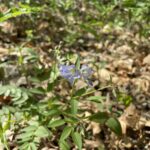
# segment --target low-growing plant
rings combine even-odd
[[[27,82],[25,87],[10,84],[6,85],[2,82],[0,86],[0,100],[2,109],[0,111],[1,120],[0,125],[0,141],[6,149],[10,149],[11,144],[17,145],[20,150],[33,150],[40,149],[49,143],[51,147],[59,146],[59,149],[64,150],[68,150],[76,147],[81,150],[87,135],[86,128],[87,122],[96,122],[110,130],[120,137],[122,135],[122,131],[120,123],[118,120],[118,113],[111,110],[111,106],[104,110],[106,98],[105,96],[95,96],[95,92],[104,90],[105,89],[116,90],[112,84],[103,87],[94,88],[91,78],[96,69],[91,68],[89,64],[84,64],[80,62],[80,57],[75,54],[61,54],[60,47],[58,46],[52,51],[54,58],[51,63],[51,65],[48,69],[42,66],[37,53],[30,48],[24,48],[25,44],[18,48],[19,57],[16,63],[22,75],[26,77]],[[51,10],[48,4],[42,12],[47,13],[49,10],[52,15],[57,12],[61,13],[57,17],[60,15],[65,23],[65,27],[61,30],[67,31],[63,39],[67,44],[72,45],[86,33],[90,33],[94,36],[96,40],[100,39],[99,32],[105,25],[113,26],[130,27],[137,22],[141,27],[141,34],[147,35],[145,34],[149,33],[144,30],[149,30],[148,26],[148,18],[143,19],[148,14],[149,2],[131,2],[128,0],[123,1],[119,3],[116,1],[108,2],[104,3],[96,0],[92,1],[83,1],[85,4],[82,11],[78,12],[78,8],[76,2],[70,0],[58,3],[54,0],[50,2]],[[0,22],[25,14],[30,14],[43,10],[41,7],[36,7],[20,4],[19,7],[11,8],[6,12],[0,14]],[[113,94],[115,95],[114,103],[121,102],[127,107],[131,102],[133,98],[121,92]],[[80,104],[86,102],[96,105],[96,110],[81,107]],[[29,42],[33,40],[33,30],[27,30],[26,32]],[[77,87],[76,85],[80,79],[85,83],[84,87]],[[9,139],[8,131],[13,131],[13,140]],[[91,11],[94,7],[96,15],[85,10],[87,9]],[[3,67],[0,76],[5,77]],[[3,105],[6,99],[10,101],[7,105]],[[73,23],[69,19],[69,17],[77,21]],[[26,49],[28,53],[25,57],[23,53]],[[89,114],[88,117],[85,113],[86,110]],[[27,68],[30,64],[31,69]],[[126,22],[126,17],[129,22]]]
[[[2,22],[6,21],[11,18],[26,14],[29,14],[38,12],[42,10],[42,7],[31,7],[28,5],[24,5],[26,4],[19,3],[19,7],[14,8],[10,8],[10,9],[3,13],[0,13],[0,22]]]
[[[65,150],[70,149],[75,146],[80,150],[82,149],[84,140],[86,136],[85,125],[87,121],[91,121],[99,123],[101,125],[106,126],[120,137],[122,135],[122,131],[121,126],[117,118],[117,114],[114,113],[109,110],[103,110],[99,107],[104,105],[102,102],[106,100],[105,96],[94,96],[93,94],[97,91],[102,90],[106,88],[113,88],[113,86],[109,85],[105,87],[99,87],[99,89],[94,89],[91,77],[94,72],[94,69],[91,69],[87,64],[81,65],[79,56],[73,55],[74,60],[67,56],[62,57],[58,46],[54,51],[55,61],[54,59],[49,75],[48,73],[49,78],[45,78],[41,81],[41,76],[36,76],[37,79],[33,80],[29,80],[30,84],[30,87],[24,88],[19,87],[10,85],[1,85],[0,90],[1,88],[0,94],[4,99],[8,97],[10,98],[10,107],[4,106],[2,108],[7,108],[9,112],[13,117],[13,122],[14,126],[13,129],[9,126],[6,130],[12,130],[16,131],[14,135],[18,145],[19,149],[24,150],[28,149],[35,150],[41,147],[41,141],[49,140],[52,144],[54,139],[58,144],[60,149]],[[86,110],[78,105],[83,102],[93,103],[97,105],[97,112],[90,112],[94,110]],[[5,129],[4,130],[1,124],[1,141],[8,150],[9,145],[9,141],[5,135]],[[86,86],[77,89],[76,84],[79,80],[83,80],[86,84]],[[57,90],[65,90],[68,94],[64,97],[61,92],[57,92]],[[68,89],[59,89],[60,85],[68,87]],[[88,116],[85,115],[84,111],[88,111],[90,115]],[[46,87],[44,89],[43,84],[46,83]],[[8,119],[10,123],[10,116]],[[50,93],[50,96],[47,94]],[[39,81],[41,82],[34,82]]]

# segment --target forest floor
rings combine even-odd
[[[146,150],[150,149],[150,44],[147,39],[141,37],[137,34],[127,30],[124,30],[120,28],[109,31],[107,25],[100,33],[104,36],[103,41],[98,42],[93,39],[92,35],[88,34],[86,38],[78,41],[74,46],[70,47],[64,47],[62,43],[61,51],[62,49],[63,53],[70,51],[74,53],[78,53],[81,58],[81,63],[88,64],[94,68],[95,64],[99,65],[97,72],[93,74],[94,82],[94,86],[107,86],[110,81],[116,86],[118,90],[125,94],[124,97],[125,101],[132,100],[131,104],[127,107],[122,104],[117,105],[113,105],[114,101],[115,100],[111,90],[107,89],[98,92],[94,95],[103,95],[107,97],[106,105],[111,102],[113,111],[121,111],[123,112],[119,119],[121,124],[124,136],[120,138],[117,137],[112,133],[108,130],[103,134],[101,127],[97,123],[89,122],[87,127],[87,131],[91,131],[93,137],[84,141],[85,149],[95,149],[101,145],[102,145],[108,149],[116,149],[118,148],[122,150],[126,149],[137,150]],[[16,64],[12,61],[16,61],[18,57],[18,52],[15,50],[18,45],[24,44],[25,47],[29,47],[33,49],[38,52],[41,60],[41,64],[47,68],[51,66],[51,54],[49,50],[54,48],[55,43],[50,44],[39,42],[35,43],[29,42],[25,43],[25,39],[19,36],[15,27],[10,23],[6,22],[5,24],[1,25],[0,44],[0,62],[12,62],[10,66],[10,63],[5,69],[6,74],[7,78],[7,83],[17,83],[17,86],[24,83],[19,83],[24,81],[21,77],[17,75],[17,69]],[[90,109],[95,109],[95,106],[87,103],[85,104],[81,102],[81,107],[87,107]],[[4,99],[0,98],[1,105],[6,105]],[[64,89],[62,89],[62,94],[65,95]]]

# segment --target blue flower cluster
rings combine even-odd
[[[92,83],[89,79],[90,76],[92,75],[93,71],[92,69],[85,65],[83,65],[82,64],[81,69],[77,69],[75,65],[59,65],[59,69],[61,76],[68,80],[71,84],[72,86],[75,81],[76,80],[82,78],[89,84],[87,85],[92,85]]]

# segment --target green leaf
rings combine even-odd
[[[8,11],[2,14],[1,12],[0,17],[0,22],[2,22],[14,17],[21,16],[19,15],[34,13],[42,10],[42,8],[38,7],[32,7],[25,5],[27,6],[20,4],[20,8],[12,8],[8,10]]]
[[[94,114],[89,117],[90,120],[98,123],[104,124],[107,120],[109,117],[107,113],[105,112],[99,112],[95,114]]]
[[[82,139],[81,134],[80,134],[77,132],[73,132],[72,134],[72,138],[76,146],[77,146],[79,150],[82,150]]]
[[[30,92],[34,94],[41,94],[39,95],[45,94],[45,92],[43,88],[33,88],[29,90],[31,91]]]
[[[23,104],[26,100],[24,99],[18,99],[17,102],[15,98],[15,102],[14,99],[12,99],[13,102],[14,100],[14,105],[19,105]]]
[[[75,63],[76,68],[79,69],[80,69],[80,57],[78,55]]]
[[[0,138],[2,141],[4,130],[3,132],[2,122],[0,122]]]
[[[39,128],[35,131],[34,135],[40,137],[40,138],[47,137],[51,134],[50,133],[49,130],[42,126],[38,127]]]
[[[32,142],[33,143],[30,143],[31,150],[37,150],[36,144]]]
[[[27,142],[23,143],[20,147],[19,145],[19,150],[37,150],[38,149],[35,143],[33,142]]]
[[[50,83],[48,83],[47,88],[47,92],[48,92],[52,91],[55,86],[56,82],[56,80]]]
[[[74,99],[72,99],[70,103],[71,103],[71,113],[74,115],[76,115],[78,110],[78,101]]]
[[[32,140],[32,136],[24,138],[22,138],[16,143],[21,144],[28,142]]]
[[[27,139],[25,138],[29,139],[33,137],[32,136],[34,135],[34,132],[27,132],[19,134],[17,138],[20,139]]]
[[[34,132],[37,128],[37,126],[34,125],[28,126],[21,130],[27,132],[32,132],[33,131]]]
[[[11,91],[9,88],[5,93],[4,96],[6,97],[10,95]]]
[[[59,113],[61,112],[57,109],[56,108],[52,109],[44,114],[47,116],[53,116],[61,114]]]
[[[109,118],[106,123],[107,126],[115,133],[120,136],[121,134],[122,136],[122,129],[119,121],[117,120],[119,119],[113,118]]]
[[[90,96],[88,99],[88,100],[100,103],[100,101],[101,103],[103,99],[104,101],[105,97],[101,96]]]
[[[60,141],[59,145],[60,149],[61,150],[70,150],[70,148],[69,144],[65,141]]]
[[[37,137],[36,136],[33,140],[34,143],[36,143],[36,145],[40,144],[41,139]]]
[[[83,95],[84,93],[85,95],[86,89],[84,88],[82,88],[78,90],[74,93],[73,97],[79,97]]]
[[[27,150],[27,149],[29,145],[29,143],[25,143],[20,146],[19,147],[20,150]]]
[[[132,97],[128,95],[127,95],[124,93],[119,93],[117,96],[118,101],[120,101],[124,103],[124,105],[128,106],[132,101]]]
[[[65,120],[67,123],[75,124],[79,123],[79,119],[78,118],[74,116],[69,116],[71,117],[66,117]]]
[[[11,113],[9,111],[8,116],[6,123],[5,125],[4,123],[3,131],[5,131],[9,129],[11,125]]]
[[[65,124],[65,121],[61,119],[59,120],[55,120],[49,123],[48,127],[54,128],[62,125]]]
[[[15,97],[19,98],[17,99],[21,98],[22,94],[22,93],[21,89],[17,89],[16,92],[15,96],[16,95]]]
[[[72,130],[72,127],[68,126],[66,126],[63,131],[61,135],[60,140],[61,141],[65,140],[70,134]]]
[[[53,64],[50,74],[50,82],[54,82],[57,78],[59,75],[59,70],[57,64]]]

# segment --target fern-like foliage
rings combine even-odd
[[[18,134],[17,140],[20,146],[20,148],[19,146],[20,150],[37,150],[39,146],[40,142],[41,137],[42,138],[46,138],[50,136],[51,135],[49,130],[45,127],[41,125],[40,126],[37,122],[37,124],[34,124],[27,126],[21,130],[19,136]]]
[[[20,105],[27,101],[29,97],[29,93],[26,89],[14,86],[15,85],[0,85],[0,94],[2,97],[3,95],[5,99],[6,98],[9,96],[11,99],[13,103],[13,104],[18,105]]]

